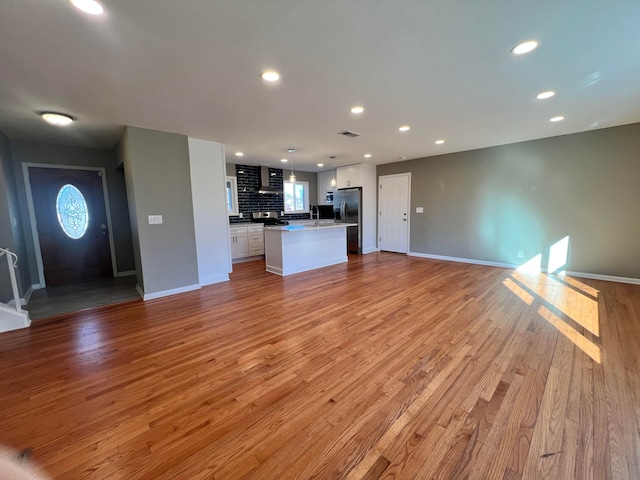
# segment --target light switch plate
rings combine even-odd
[[[423,207],[416,207],[416,213],[423,213],[424,211]]]
[[[151,224],[162,224],[163,222],[163,220],[162,215],[149,215],[148,218],[148,223]]]

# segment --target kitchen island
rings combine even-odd
[[[313,224],[277,226],[264,227],[266,271],[284,276],[336,264],[347,262],[347,246],[346,235],[347,227],[357,225],[352,223],[337,223],[320,221],[317,225]]]

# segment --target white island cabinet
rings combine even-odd
[[[321,223],[317,225],[297,225],[264,227],[266,271],[284,276],[341,263],[348,262],[347,251],[346,228],[356,224],[336,223]]]

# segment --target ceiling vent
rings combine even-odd
[[[351,131],[346,130],[344,131],[338,133],[338,134],[354,138],[360,136],[361,134]]]

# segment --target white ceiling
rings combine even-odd
[[[244,151],[243,163],[278,166],[288,147],[295,147],[294,166],[313,171],[319,161],[329,167],[365,161],[377,164],[515,142],[640,121],[640,3],[636,0],[566,0],[525,2],[518,0],[180,0],[103,0],[107,14],[97,19],[75,10],[67,0],[4,0],[0,11],[0,129],[10,138],[106,148],[115,146],[124,124],[177,133],[227,144],[227,161],[236,162],[235,151]],[[58,128],[47,125],[34,113],[43,110],[66,111],[79,119],[72,127]],[[528,55],[514,58],[509,49],[525,39],[538,39],[540,47]],[[283,76],[276,85],[264,83],[258,75],[266,68],[276,68]],[[534,95],[552,88],[558,95],[543,102]],[[350,113],[350,107],[359,103],[367,109],[360,117]],[[336,134],[347,129],[363,134],[359,138],[348,138]],[[549,117],[564,114],[566,121],[550,124]],[[412,126],[408,133],[397,132],[402,123]],[[447,139],[443,146],[433,144],[437,138]]]

